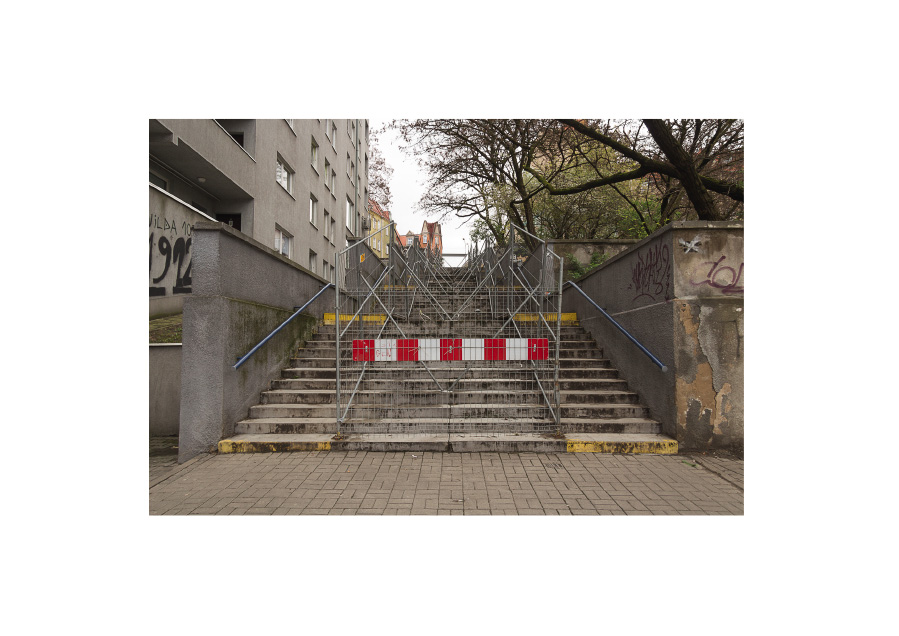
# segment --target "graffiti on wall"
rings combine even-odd
[[[149,297],[160,297],[172,295],[191,293],[191,259],[190,255],[192,226],[188,221],[176,222],[151,212],[149,227],[149,274],[150,280]]]
[[[715,261],[705,261],[702,265],[711,267],[706,271],[703,266],[704,279],[702,274],[699,275],[700,280],[691,279],[691,284],[698,287],[707,285],[712,288],[720,290],[724,295],[742,294],[744,290],[742,283],[742,279],[744,263],[740,263],[738,268],[723,265],[727,257],[723,255]]]
[[[644,297],[653,300],[663,299],[667,301],[671,299],[671,264],[670,251],[668,245],[663,243],[659,243],[654,246],[638,253],[636,262],[633,266],[631,282],[627,289],[635,292],[634,301]]]

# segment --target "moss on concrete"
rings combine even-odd
[[[183,314],[179,313],[171,316],[160,318],[150,319],[149,324],[149,344],[182,343],[182,320]]]

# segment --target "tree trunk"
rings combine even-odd
[[[701,181],[692,158],[674,138],[663,120],[645,118],[644,122],[648,130],[668,160],[678,173],[678,177],[690,201],[696,210],[699,220],[718,221],[724,220],[723,216],[719,213],[713,200]]]

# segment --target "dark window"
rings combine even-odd
[[[239,214],[216,214],[215,217],[217,221],[222,222],[230,226],[239,231],[241,230],[241,223],[240,225],[241,215]]]
[[[153,184],[162,189],[167,191],[167,182],[160,177],[150,172],[149,175],[149,182]]]

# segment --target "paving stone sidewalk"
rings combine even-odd
[[[312,452],[203,455],[183,465],[157,466],[155,481],[151,457],[150,515],[294,515],[743,515],[742,460],[735,458],[650,455],[619,455],[588,453],[437,453],[346,452]]]

